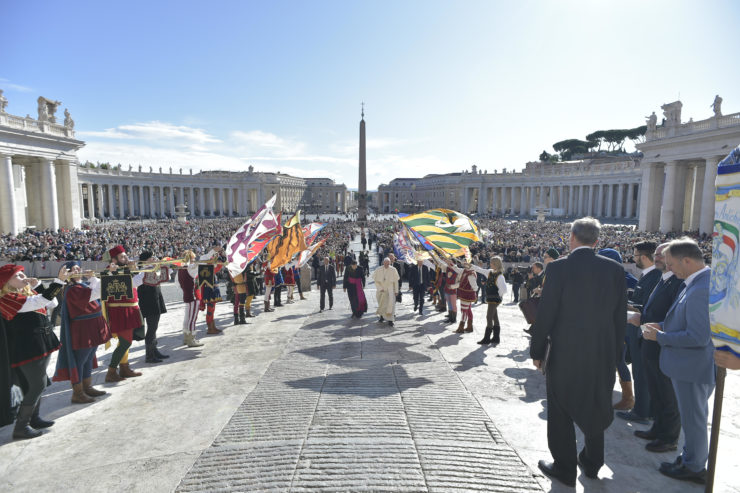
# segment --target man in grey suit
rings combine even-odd
[[[708,457],[708,438],[707,433],[708,411],[708,401],[715,384],[714,348],[711,338],[709,315],[709,289],[711,272],[704,262],[702,252],[696,242],[687,237],[670,242],[665,259],[667,266],[686,286],[673,303],[662,323],[644,325],[643,337],[647,340],[657,341],[661,348],[660,359],[660,369],[667,376],[671,378],[678,403],[681,423],[685,437],[683,452],[673,463],[663,462],[659,469],[662,474],[677,479],[704,484],[706,477],[705,467]]]
[[[546,281],[543,286],[536,321],[531,330],[532,336],[530,354],[536,367],[541,368],[546,352],[547,338],[551,338],[551,349],[546,368],[547,402],[547,432],[548,444],[554,462],[539,461],[538,466],[544,473],[570,486],[575,486],[578,463],[587,477],[596,478],[599,470],[604,463],[604,430],[613,422],[612,392],[615,382],[616,362],[621,356],[625,332],[627,309],[627,294],[624,270],[617,262],[596,254],[593,248],[598,242],[600,223],[595,219],[588,217],[573,221],[570,237],[570,253],[567,258],[556,260],[548,264]],[[577,455],[574,423],[584,432],[585,448]]]

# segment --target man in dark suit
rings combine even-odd
[[[671,380],[659,369],[660,346],[654,341],[641,339],[640,347],[642,366],[650,394],[654,419],[652,426],[649,430],[637,430],[633,433],[640,438],[651,440],[646,446],[647,450],[659,453],[676,449],[681,427],[679,411]],[[657,247],[654,254],[655,266],[662,274],[661,279],[648,299],[641,312],[631,316],[628,322],[636,327],[646,323],[663,322],[669,309],[684,285],[666,266],[664,252],[669,244],[665,243]]]
[[[628,324],[626,328],[626,337],[625,341],[631,358],[632,366],[632,376],[634,387],[634,404],[631,411],[623,410],[616,413],[619,418],[643,424],[648,424],[650,415],[651,407],[650,397],[647,380],[643,371],[640,345],[641,333],[639,326]],[[636,266],[642,270],[642,274],[630,299],[628,308],[637,311],[641,311],[646,303],[650,295],[660,280],[662,273],[654,266],[654,252],[656,248],[656,243],[649,241],[643,241],[635,244],[633,254]],[[629,388],[630,382],[620,381],[623,391],[623,400],[625,395],[631,393]],[[615,409],[625,409],[620,405],[621,401],[615,405]]]
[[[409,267],[409,283],[413,290],[414,310],[415,312],[418,308],[419,315],[423,315],[424,295],[430,284],[431,274],[430,268],[424,264],[424,260],[417,260],[417,263]]]
[[[660,370],[671,379],[677,400],[685,441],[682,452],[673,463],[663,462],[658,470],[663,474],[676,479],[704,483],[706,479],[706,463],[708,459],[708,438],[707,433],[708,411],[708,401],[715,385],[714,346],[711,339],[709,312],[709,297],[711,270],[705,265],[702,251],[694,240],[687,238],[671,241],[667,249],[666,262],[668,268],[684,281],[685,287],[679,294],[666,315],[664,323],[644,325],[643,337],[647,340],[657,341],[661,348],[660,359]]]
[[[318,270],[317,284],[320,290],[320,311],[323,312],[325,305],[325,296],[328,292],[329,304],[329,309],[333,309],[333,290],[336,286],[336,272],[334,266],[330,261],[329,257],[324,257],[323,264]]]
[[[570,486],[575,486],[578,463],[588,477],[597,478],[598,471],[604,462],[604,431],[613,421],[611,396],[614,385],[617,358],[621,356],[626,320],[626,287],[623,267],[610,259],[596,255],[593,249],[597,243],[601,225],[596,219],[587,217],[574,221],[571,228],[569,257],[550,262],[547,269],[547,280],[544,284],[536,322],[533,326],[530,353],[536,367],[541,368],[549,338],[551,346],[546,368],[548,424],[548,443],[554,462],[539,461],[538,466],[544,473]],[[574,423],[584,432],[585,448],[577,455]]]

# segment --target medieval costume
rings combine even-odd
[[[282,307],[281,296],[282,289],[284,285],[284,278],[281,269],[274,272],[274,285],[273,289],[274,307]]]
[[[454,269],[447,264],[435,258],[435,261],[440,268],[444,271],[445,275],[444,293],[447,304],[448,315],[446,319],[447,323],[455,323],[457,319],[457,290],[460,280],[458,270]]]
[[[477,299],[477,276],[470,266],[466,265],[464,269],[453,266],[450,267],[457,272],[460,280],[457,291],[457,297],[460,302],[461,319],[456,333],[473,332],[473,318],[472,305]]]
[[[246,324],[246,317],[252,318],[251,304],[257,290],[256,277],[256,272],[254,272],[254,263],[250,263],[240,274],[232,277],[232,281],[234,284],[234,325]]]
[[[264,312],[270,312],[274,311],[270,306],[270,301],[271,291],[275,285],[275,274],[270,268],[269,264],[265,265],[264,276],[265,291],[264,298]]]
[[[377,268],[373,273],[373,277],[376,287],[376,295],[378,304],[378,308],[376,312],[380,318],[379,322],[386,321],[392,326],[394,321],[396,296],[398,292],[399,282],[399,278],[397,270],[390,265],[389,258],[388,261],[384,260],[383,265]]]
[[[305,300],[305,298],[303,294],[301,283],[301,268],[296,265],[293,265],[292,270],[293,270],[293,274],[297,288],[298,288],[299,296],[301,300]]]
[[[185,316],[183,322],[183,343],[189,347],[199,347],[204,345],[196,337],[196,325],[202,293],[197,288],[196,281],[199,266],[196,260],[196,255],[191,251],[186,251],[185,256],[188,264],[178,271],[178,281],[183,293],[183,301],[185,304]],[[216,254],[215,250],[211,250],[206,254],[201,256],[198,260],[205,261],[212,259]]]
[[[343,287],[347,293],[351,308],[353,318],[361,318],[362,314],[367,312],[367,301],[364,293],[365,281],[365,275],[363,267],[358,267],[355,261],[347,267],[344,276]]]
[[[288,291],[287,300],[288,304],[294,303],[293,298],[293,293],[295,286],[295,282],[294,273],[292,268],[294,263],[292,262],[281,268],[281,273],[283,277],[284,282],[284,286],[286,286]]]
[[[473,266],[474,270],[485,277],[486,281],[484,285],[484,294],[487,305],[486,326],[484,337],[478,344],[496,344],[500,343],[500,324],[498,316],[497,309],[502,301],[504,295],[507,291],[507,285],[502,271],[503,267],[499,259],[494,257],[491,262],[492,266],[496,265],[496,268],[489,269]],[[493,338],[490,337],[493,332]]]
[[[137,288],[143,283],[144,273],[139,273],[132,278],[132,297],[124,296],[109,296],[102,300],[103,313],[113,334],[118,340],[118,344],[112,354],[105,382],[117,382],[127,378],[141,376],[141,373],[131,370],[128,360],[129,349],[132,343],[134,331],[139,328],[143,333],[143,318],[138,303],[138,293]],[[118,245],[109,250],[109,254],[114,263],[123,269],[127,264],[128,258],[122,245]],[[124,275],[129,270],[123,270]],[[120,365],[120,371],[116,372]]]
[[[157,343],[156,334],[160,318],[162,314],[167,312],[163,297],[161,291],[160,284],[169,280],[170,276],[170,272],[169,268],[162,265],[159,271],[149,272],[145,273],[142,283],[138,288],[139,305],[142,315],[146,322],[146,332],[145,339],[146,355],[145,359],[146,363],[158,363],[170,356],[161,353],[157,348]],[[139,261],[146,261],[152,258],[152,253],[144,250],[139,257]]]
[[[70,402],[80,404],[94,402],[94,398],[107,393],[93,388],[92,383],[91,371],[98,366],[95,354],[99,345],[107,342],[111,337],[110,329],[103,315],[100,301],[101,291],[101,281],[94,276],[88,279],[76,281],[73,279],[64,291],[61,314],[61,328],[60,333],[62,344],[57,360],[53,381],[70,381],[74,392]],[[72,269],[79,266],[79,262],[67,262],[66,267]]]
[[[46,421],[39,417],[41,395],[48,382],[46,370],[51,353],[59,349],[60,343],[48,318],[46,310],[54,308],[58,304],[56,297],[64,285],[61,280],[55,279],[49,287],[45,288],[37,280],[31,285],[23,273],[24,267],[8,263],[0,268],[0,336],[6,343],[7,354],[0,353],[2,369],[0,371],[3,383],[2,394],[2,406],[3,424],[11,422],[12,413],[10,409],[10,403],[4,401],[10,397],[12,383],[18,383],[24,393],[17,414],[12,438],[33,438],[41,435],[40,429],[54,425],[54,421]]]

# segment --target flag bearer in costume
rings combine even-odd
[[[438,257],[434,256],[435,261],[445,274],[444,287],[444,294],[447,304],[448,315],[447,318],[447,323],[455,323],[457,319],[457,289],[459,286],[459,275],[457,271],[451,267],[451,262],[448,264],[439,259]]]
[[[395,302],[398,291],[398,284],[399,278],[397,270],[391,266],[391,259],[387,256],[383,261],[383,265],[377,268],[373,274],[373,279],[376,285],[376,295],[378,304],[378,308],[376,312],[380,317],[379,322],[387,321],[389,325],[394,326]]]
[[[17,380],[24,394],[17,416],[13,433],[13,439],[35,438],[41,435],[40,429],[52,426],[55,422],[43,420],[39,417],[40,397],[48,382],[46,370],[51,353],[59,349],[60,343],[53,331],[46,310],[52,309],[58,304],[56,297],[63,287],[67,274],[67,269],[63,267],[59,272],[58,277],[48,288],[44,288],[36,278],[26,278],[22,266],[7,264],[0,267],[0,333],[7,342],[7,355],[0,354],[3,359],[0,363],[4,368],[4,388],[0,389],[5,399],[10,395],[10,387],[13,380]]]
[[[274,271],[274,285],[273,289],[274,295],[273,294],[274,300],[274,307],[282,307],[283,305],[281,301],[281,294],[284,283],[284,279],[280,269],[276,270],[278,271]]]
[[[65,265],[71,275],[63,296],[61,315],[61,331],[62,347],[58,356],[53,381],[62,381],[69,380],[73,389],[71,404],[81,404],[94,402],[94,398],[105,394],[106,392],[95,389],[92,385],[91,371],[98,366],[95,354],[99,345],[107,342],[111,337],[110,329],[103,315],[100,302],[101,292],[101,281],[95,277],[82,278],[79,261],[69,261]]]
[[[472,305],[477,299],[477,274],[472,268],[471,264],[465,263],[463,269],[454,266],[450,260],[450,267],[457,272],[460,280],[457,292],[457,297],[460,302],[461,320],[455,333],[473,332],[473,318]]]
[[[214,316],[216,303],[222,300],[220,290],[217,284],[217,279],[215,275],[221,270],[223,264],[214,267],[214,282],[212,286],[208,286],[207,284],[203,284],[199,308],[201,311],[205,309],[206,313],[207,334],[220,334],[223,332],[216,327]],[[201,257],[201,260],[206,260],[205,263],[216,263],[219,259],[219,253],[223,251],[223,247],[219,247],[217,242],[214,242],[214,248],[206,255]]]
[[[366,276],[362,267],[357,266],[357,261],[353,259],[345,271],[344,275],[343,288],[347,293],[351,308],[353,318],[361,318],[362,314],[367,311],[367,301],[364,293],[365,281]]]
[[[264,297],[264,312],[270,312],[274,311],[270,306],[270,301],[271,291],[275,285],[275,275],[268,264],[265,264],[264,275],[265,292]]]
[[[301,269],[295,264],[298,262],[294,262],[292,268],[293,274],[295,281],[299,294],[301,300],[305,300],[306,299],[303,295],[303,293],[301,283]]]
[[[293,292],[296,284],[292,267],[293,267],[294,263],[292,262],[281,268],[281,273],[283,277],[284,282],[284,286],[287,286],[287,291],[288,291],[286,303],[290,304],[294,303],[293,298]]]
[[[198,275],[198,261],[208,261],[215,257],[218,249],[213,249],[198,259],[195,253],[190,250],[184,252],[183,257],[185,258],[186,264],[178,272],[178,281],[183,293],[183,301],[185,304],[185,313],[183,321],[183,343],[189,347],[200,347],[204,345],[196,337],[196,323],[200,305],[200,301],[203,297],[201,292],[197,290],[196,279]]]
[[[490,269],[484,269],[480,267],[474,266],[473,269],[487,278],[484,287],[484,294],[487,305],[487,314],[486,319],[487,323],[484,337],[478,344],[500,344],[500,324],[498,316],[497,309],[502,301],[503,296],[507,291],[507,287],[503,272],[503,266],[501,258],[496,256],[491,258],[490,263]],[[493,338],[490,337],[493,331]]]
[[[247,281],[247,272],[250,267],[249,265],[243,271],[235,276],[232,276],[232,281],[234,285],[234,298],[233,302],[234,306],[234,325],[246,324],[245,315],[245,308],[248,294]]]
[[[139,306],[142,314],[146,322],[146,334],[145,338],[146,350],[146,363],[158,363],[170,357],[161,353],[157,348],[157,343],[156,334],[161,315],[167,311],[161,291],[160,284],[169,281],[170,275],[170,269],[166,266],[161,266],[160,270],[152,272],[146,272],[143,279],[142,285],[138,287]],[[147,261],[152,259],[152,253],[148,251],[142,251],[139,257],[139,261]],[[153,261],[157,261],[156,257]]]
[[[132,277],[133,298],[123,297],[116,299],[114,295],[102,300],[104,317],[106,317],[113,336],[118,338],[118,345],[112,354],[105,380],[107,382],[118,382],[126,378],[141,376],[141,373],[131,370],[128,360],[129,349],[132,343],[134,330],[143,326],[142,315],[138,303],[138,293],[137,288],[143,283],[144,273],[139,273]],[[137,264],[130,262],[123,246],[118,245],[110,249],[108,253],[111,259],[111,263],[106,270],[112,273],[121,268],[127,267],[134,268]],[[120,365],[120,371],[116,372]]]
[[[446,270],[437,265],[435,269],[435,277],[432,289],[433,299],[432,298],[433,303],[436,307],[437,311],[442,313],[447,311],[444,294],[445,283],[446,279]]]

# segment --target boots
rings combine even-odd
[[[125,379],[119,375],[114,367],[108,367],[108,371],[106,376],[105,378],[105,382],[111,383],[123,381]]]
[[[154,354],[157,358],[162,359],[166,359],[170,357],[171,356],[163,354],[158,350],[157,345],[157,340],[156,338],[153,342],[153,348]]]
[[[614,410],[621,410],[625,411],[629,410],[633,408],[635,403],[633,391],[633,386],[631,381],[619,381],[622,389],[622,396],[621,400],[613,405]]]
[[[448,314],[447,324],[452,324],[456,323],[457,316],[457,312],[451,311]]]
[[[202,343],[196,339],[194,334],[190,333],[186,333],[185,335],[184,333],[184,344],[189,347],[198,347],[203,346],[203,343]]]
[[[82,380],[84,393],[92,397],[96,397],[101,396],[106,394],[106,392],[93,388],[92,383],[92,377],[88,377]]]
[[[30,422],[30,426],[35,429],[39,429],[46,428],[53,426],[55,422],[53,420],[51,421],[40,418],[39,414],[41,398],[39,398],[35,407],[34,408]]]
[[[494,325],[493,330],[493,338],[491,339],[491,343],[497,346],[500,342],[500,331],[501,329],[499,325]]]
[[[128,378],[141,376],[143,374],[140,372],[136,372],[132,370],[131,369],[128,363],[121,363],[119,366],[119,375],[124,378]]]
[[[486,326],[485,333],[483,339],[477,342],[477,344],[482,344],[480,345],[488,344],[491,342],[490,338],[493,327],[488,326],[487,328]]]
[[[247,308],[245,311],[245,317],[247,318],[251,318],[254,316],[251,313],[251,308]],[[246,321],[243,322],[246,323]]]
[[[306,300],[306,298],[302,295],[304,294],[300,293],[300,300]]]
[[[472,320],[470,317],[467,321],[467,326],[465,330],[466,334],[467,333],[473,332]]]
[[[239,323],[241,324],[245,324],[247,323],[245,317],[246,319],[246,312],[247,312],[244,307],[240,307],[239,312]]]
[[[267,312],[272,312],[275,311],[271,308],[270,307],[270,301],[268,300],[264,302],[264,311]]]
[[[13,439],[28,439],[40,436],[42,432],[31,427],[29,423],[31,419],[34,410],[34,406],[20,406],[13,433]]]
[[[223,332],[217,328],[215,324],[215,320],[209,320],[211,321],[207,321],[207,325],[208,329],[206,333],[212,335],[216,334],[220,334]]]
[[[72,384],[73,392],[71,399],[71,403],[76,404],[85,404],[95,402],[95,399],[89,396],[84,392],[82,383]]]
[[[465,331],[464,325],[465,323],[464,321],[460,321],[460,322],[456,331],[454,332],[457,333],[464,333]]]
[[[148,363],[158,363],[162,362],[162,360],[156,357],[156,356],[154,352],[154,345],[150,343],[147,343],[145,347],[145,362]]]
[[[234,326],[239,325],[241,324],[239,316],[239,313],[234,313]]]

